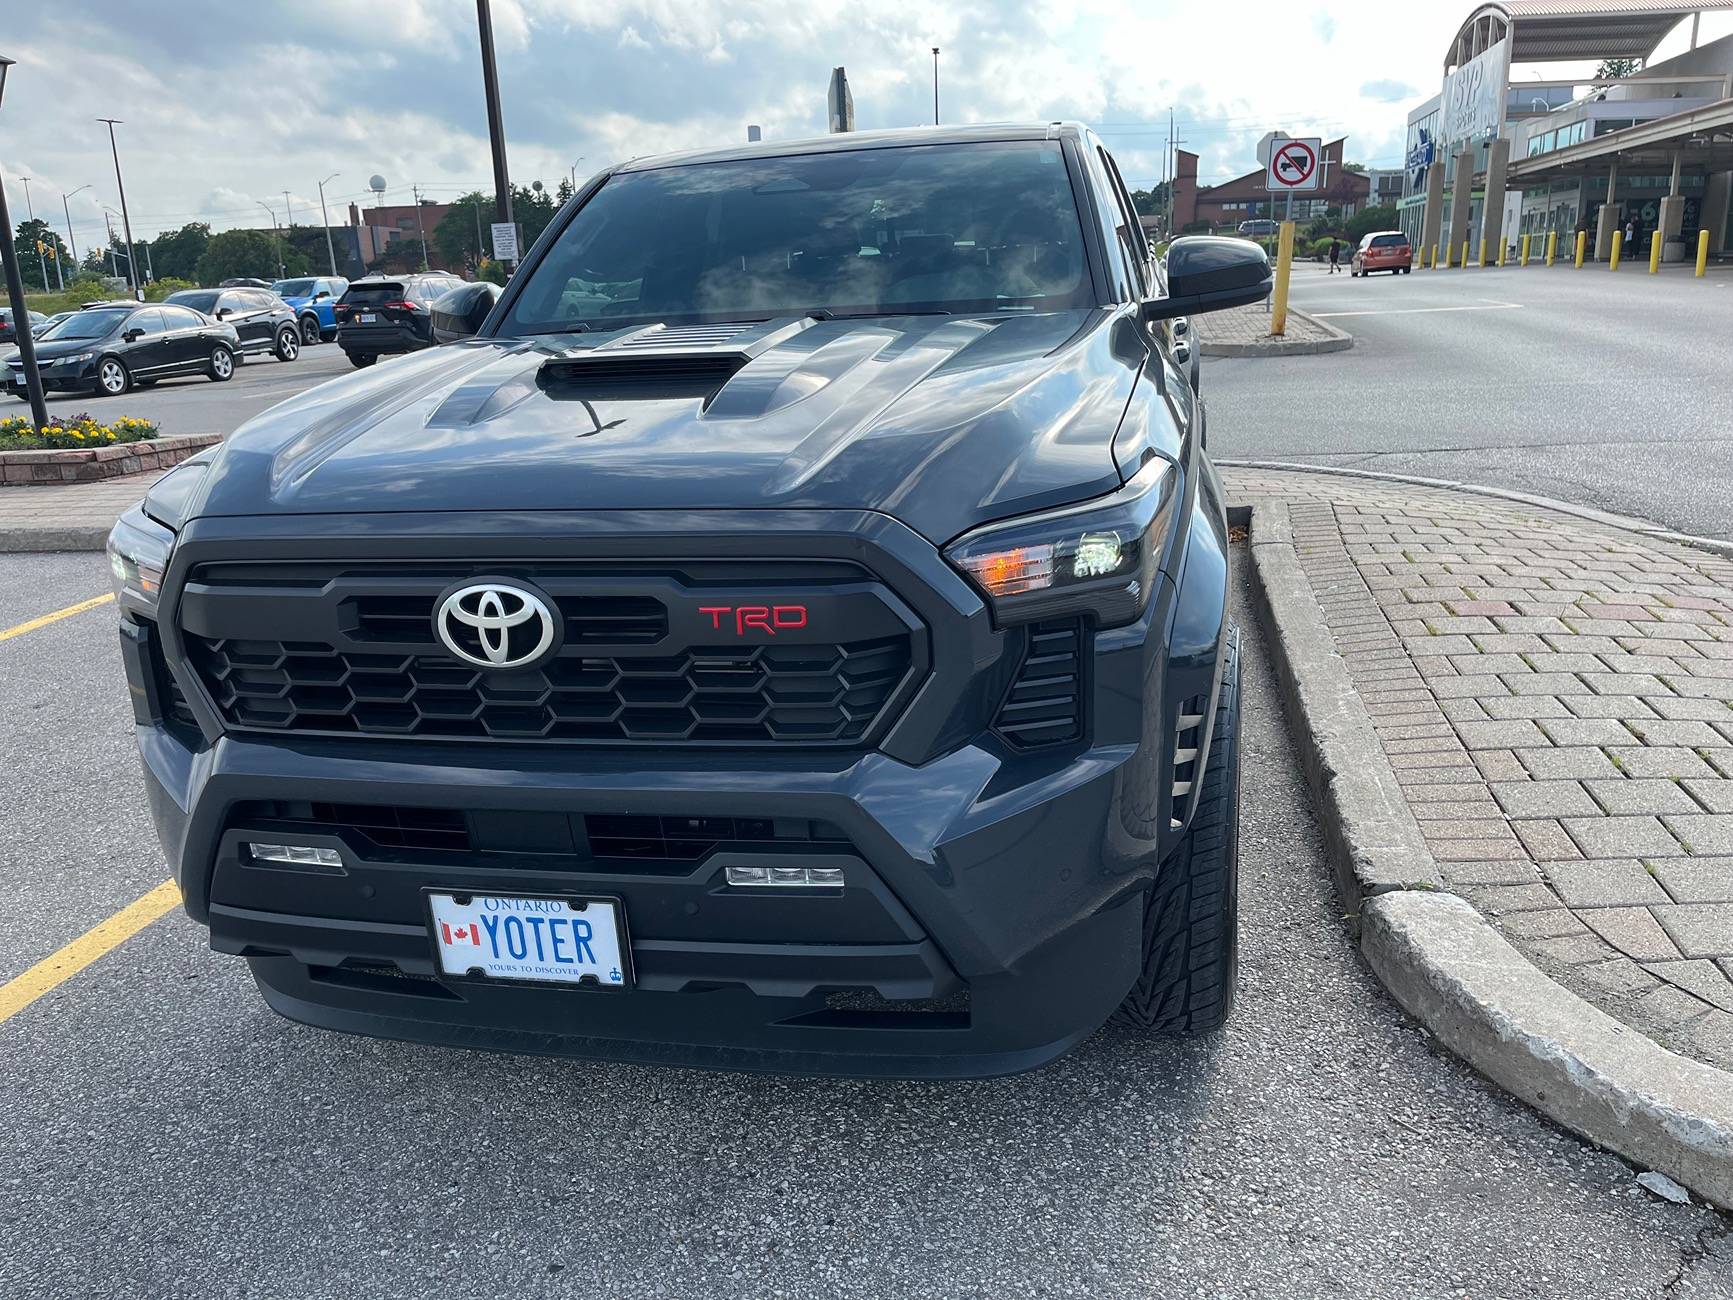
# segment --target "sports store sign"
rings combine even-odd
[[[1508,38],[1495,44],[1447,76],[1442,90],[1438,137],[1446,149],[1464,141],[1476,140],[1497,134],[1502,126],[1507,95],[1509,43]]]

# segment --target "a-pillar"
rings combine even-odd
[[[1455,162],[1451,210],[1452,214],[1448,238],[1450,247],[1460,258],[1463,245],[1469,238],[1472,193],[1476,155],[1476,151],[1472,146],[1457,155]]]
[[[1488,265],[1497,264],[1499,247],[1503,239],[1503,212],[1505,203],[1510,144],[1508,139],[1500,137],[1490,143],[1482,209],[1481,235],[1486,244]]]
[[[1622,206],[1615,202],[1618,168],[1617,159],[1610,161],[1606,201],[1599,213],[1593,255],[1596,261],[1610,259],[1613,234],[1622,225]]]
[[[1655,237],[1663,240],[1663,250],[1667,240],[1681,238],[1685,206],[1681,183],[1681,162],[1679,153],[1675,151],[1673,155],[1671,182],[1668,196],[1663,199],[1659,207],[1658,228]]]
[[[1425,199],[1422,222],[1420,246],[1428,255],[1441,244],[1444,209],[1444,190],[1445,168],[1442,156],[1438,156],[1427,168]]]

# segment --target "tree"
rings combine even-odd
[[[38,219],[20,222],[15,233],[14,246],[22,276],[28,289],[38,287],[50,292],[58,283],[56,272],[57,262],[62,266],[62,274],[71,275],[71,267],[66,248],[60,238],[46,222]]]
[[[493,200],[477,190],[460,197],[450,204],[430,236],[430,243],[443,263],[449,267],[475,266],[489,249],[485,242],[488,238],[488,227],[493,219]]]
[[[563,176],[556,189],[556,204],[563,206],[575,193],[571,180]]]
[[[1366,174],[1368,169],[1364,163],[1349,161],[1342,164],[1341,170],[1346,173],[1361,174]]]
[[[278,248],[270,233],[252,229],[237,229],[222,232],[211,237],[204,253],[197,262],[196,278],[200,284],[215,286],[225,279],[247,277],[271,280],[278,276]],[[306,256],[292,249],[284,249],[285,273],[291,275],[306,275],[310,268]]]
[[[1607,81],[1627,78],[1642,70],[1643,60],[1639,58],[1612,58],[1601,61],[1594,72],[1595,81]]]
[[[1343,232],[1345,241],[1355,246],[1366,234],[1378,231],[1396,229],[1398,225],[1398,213],[1394,206],[1377,206],[1364,209],[1356,214],[1347,221]]]
[[[1140,215],[1156,215],[1165,213],[1169,200],[1170,182],[1162,181],[1146,190],[1132,190],[1130,194],[1135,211]]]
[[[187,280],[195,279],[198,264],[210,240],[210,225],[204,222],[190,222],[175,231],[163,231],[150,241],[150,257],[159,279],[173,278]]]
[[[544,189],[514,185],[512,189],[513,218],[521,229],[521,249],[527,249],[551,222],[557,210],[557,206],[553,196]]]

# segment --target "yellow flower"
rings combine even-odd
[[[78,430],[75,429],[71,431],[71,436],[76,439],[83,440],[85,435]]]

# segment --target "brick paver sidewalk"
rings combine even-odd
[[[100,537],[105,535],[119,514],[143,497],[162,472],[152,471],[99,482],[58,486],[13,486],[0,488],[0,551],[18,551],[101,548]]]
[[[1733,598],[1733,560],[1534,508],[1454,492],[1317,474],[1232,469],[1226,476],[1233,501],[1288,500],[1296,552],[1447,885],[1495,921],[1515,945],[1567,987],[1671,1048],[1718,1066],[1733,1067]]]
[[[1204,344],[1262,345],[1283,342],[1290,344],[1322,344],[1341,338],[1341,334],[1302,312],[1290,308],[1282,340],[1273,340],[1269,334],[1270,316],[1267,302],[1200,315],[1192,319],[1192,326]]]

